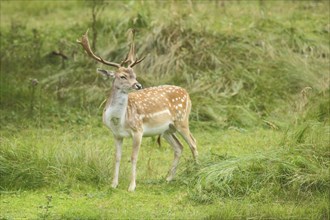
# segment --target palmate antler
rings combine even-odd
[[[123,66],[123,64],[130,62],[129,67],[131,68],[142,61],[146,57],[144,57],[140,59],[135,59],[135,54],[134,35],[135,31],[136,30],[132,29],[132,40],[129,52],[126,57],[124,61],[120,63],[120,64],[104,60],[102,57],[95,55],[90,46],[88,38],[88,29],[86,32],[82,37],[81,40],[77,40],[78,43],[81,44],[84,49],[88,55],[99,62],[103,63],[103,64],[119,68]]]

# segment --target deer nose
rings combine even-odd
[[[143,88],[141,84],[139,83],[135,83],[134,85],[134,89],[139,90]]]

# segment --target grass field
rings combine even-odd
[[[145,139],[140,154],[138,166],[138,184],[136,192],[132,193],[127,192],[130,169],[130,143],[125,143],[119,188],[114,190],[110,187],[113,156],[112,139],[104,128],[96,124],[50,129],[28,129],[12,134],[2,135],[2,172],[9,170],[15,172],[6,175],[7,181],[2,179],[2,184],[12,190],[3,190],[1,196],[1,218],[6,219],[26,218],[31,219],[41,218],[58,219],[108,219],[117,218],[121,219],[134,218],[152,219],[156,218],[235,219],[247,218],[266,219],[270,218],[301,219],[325,219],[329,216],[328,201],[328,194],[322,192],[328,188],[328,167],[321,167],[325,170],[312,170],[319,168],[316,160],[300,154],[288,155],[288,146],[281,146],[284,136],[283,132],[262,129],[247,131],[230,130],[205,132],[196,129],[194,133],[199,141],[202,167],[196,168],[191,162],[191,152],[185,148],[177,180],[171,183],[166,183],[165,176],[172,160],[172,151],[168,145],[159,148],[151,138]],[[225,172],[224,177],[233,179],[220,181],[211,176],[210,183],[203,183],[204,179],[199,180],[194,178],[203,178],[204,172],[210,172],[212,166],[217,166],[220,162],[225,164],[216,175],[223,175],[219,172]],[[290,168],[294,170],[296,176],[289,180],[284,178],[292,178],[284,172],[290,172]],[[237,162],[238,170],[234,171],[233,161]],[[297,186],[290,181],[303,182]],[[290,158],[297,161],[278,161]],[[8,164],[4,164],[3,157],[7,159]],[[265,174],[272,177],[263,177]],[[309,189],[316,187],[320,189]]]
[[[329,97],[330,67],[330,15],[329,1],[33,1],[1,1],[1,42],[0,113],[0,219],[300,219],[329,219],[330,155]],[[115,62],[122,60],[127,51],[127,30],[133,27],[138,30],[136,41],[138,55],[148,55],[136,69],[138,79],[145,87],[173,83],[187,89],[192,97],[191,130],[198,142],[199,164],[193,163],[190,149],[185,147],[174,182],[166,183],[165,178],[173,159],[173,150],[164,142],[158,147],[156,138],[144,138],[138,159],[137,190],[133,193],[127,192],[130,173],[131,140],[125,140],[118,189],[111,188],[114,159],[113,137],[102,123],[102,104],[110,88],[110,82],[95,74],[95,69],[100,66],[86,56],[75,42],[89,27],[90,38],[97,52]]]

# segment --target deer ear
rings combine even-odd
[[[107,77],[108,78],[114,78],[115,77],[115,73],[112,71],[105,70],[103,69],[97,68],[97,72],[102,74],[102,75]]]

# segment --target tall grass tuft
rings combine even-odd
[[[212,202],[214,199],[230,197],[251,197],[261,195],[265,197],[269,196],[274,197],[289,194],[294,197],[301,195],[308,195],[310,192],[329,193],[330,180],[329,175],[329,163],[325,159],[317,158],[301,154],[307,149],[298,148],[293,151],[283,148],[276,151],[266,153],[258,153],[250,155],[243,155],[239,157],[233,157],[229,158],[213,155],[212,158],[202,159],[201,166],[192,170],[186,169],[182,171],[181,176],[188,185],[190,189],[190,197],[197,202],[206,203]]]
[[[190,164],[186,164],[186,168],[181,171],[181,176],[190,189],[190,197],[198,202],[204,203],[208,203],[219,197],[223,198],[230,197],[240,198],[241,197],[256,197],[260,196],[273,198],[279,196],[288,196],[292,198],[307,197],[313,194],[320,194],[329,195],[330,183],[330,175],[329,171],[330,163],[330,151],[329,147],[330,139],[329,112],[329,107],[328,103],[329,93],[320,94],[314,93],[307,99],[297,100],[297,104],[299,111],[296,112],[296,120],[289,124],[282,138],[277,147],[267,151],[262,151],[246,155],[235,156],[211,154],[205,155],[201,159],[200,166],[194,166]]]
[[[103,184],[109,181],[110,175],[112,156],[108,151],[110,146],[99,144],[95,145],[94,136],[86,137],[79,141],[78,138],[78,133],[74,132],[63,135],[60,131],[48,130],[40,131],[37,134],[28,130],[25,138],[3,138],[0,150],[0,187],[2,190],[9,189],[34,189],[52,186],[56,184],[69,186],[73,184],[83,183],[88,184]],[[104,138],[108,137],[105,134]]]

